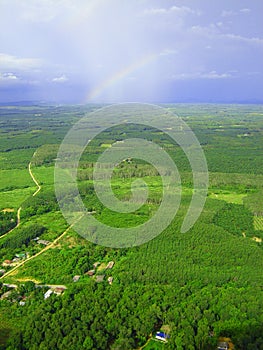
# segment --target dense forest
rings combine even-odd
[[[16,226],[16,213],[13,211],[1,211],[0,214],[0,229],[1,235],[2,235],[9,231]]]
[[[93,244],[81,237],[67,224],[60,211],[54,191],[54,166],[59,145],[68,129],[86,112],[94,110],[95,106],[42,106],[30,107],[0,107],[1,130],[0,135],[1,178],[0,223],[0,258],[2,263],[0,277],[0,349],[14,350],[55,349],[82,349],[115,350],[142,349],[215,350],[220,338],[228,339],[234,350],[252,350],[263,349],[263,310],[262,270],[263,260],[262,241],[263,237],[262,194],[263,173],[262,160],[262,106],[170,105],[166,107],[177,112],[191,127],[199,139],[207,158],[210,182],[205,206],[196,224],[186,233],[181,233],[180,229],[191,199],[193,181],[187,158],[177,145],[158,130],[129,125],[123,134],[121,127],[110,128],[100,135],[87,147],[80,160],[78,172],[78,188],[88,211],[103,223],[118,227],[132,227],[144,222],[154,215],[162,199],[162,185],[159,174],[151,165],[138,159],[121,162],[114,170],[111,189],[120,200],[130,199],[130,186],[134,179],[143,178],[148,186],[148,198],[146,203],[132,214],[115,213],[102,205],[97,198],[92,181],[92,170],[99,155],[115,141],[131,137],[144,137],[160,144],[176,162],[181,175],[182,193],[180,208],[172,223],[156,238],[137,247],[118,249]],[[42,189],[35,195],[36,186],[27,170],[31,161],[32,171]],[[162,330],[168,334],[168,342],[154,340],[156,332]],[[16,216],[20,207],[20,223]]]

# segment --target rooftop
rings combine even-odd
[[[111,269],[114,265],[114,261],[111,261],[107,264],[106,269]]]
[[[96,282],[100,283],[101,282],[104,280],[105,275],[97,275],[96,278]]]

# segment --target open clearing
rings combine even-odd
[[[150,339],[144,346],[139,349],[142,350],[161,350],[165,349],[165,343],[163,343],[160,341],[154,339]]]
[[[213,192],[209,194],[209,196],[210,198],[215,199],[222,200],[228,203],[239,204],[243,204],[243,198],[248,194],[241,194],[232,192],[224,193],[225,192],[213,193]]]
[[[254,226],[255,230],[263,230],[263,216],[254,216]]]
[[[27,169],[15,169],[13,170],[0,170],[0,190],[1,190],[5,191],[9,189],[20,188],[30,187],[34,185],[30,176]]]
[[[0,201],[0,208],[4,208],[8,207],[13,208],[19,208],[21,204],[24,201],[34,193],[35,187],[30,187],[32,188],[27,188],[15,189],[11,191],[9,191],[1,192]]]

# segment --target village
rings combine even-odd
[[[14,267],[22,261],[29,258],[30,256],[31,255],[27,252],[21,252],[15,254],[12,259],[6,259],[2,262],[2,266],[7,268],[12,267]],[[38,237],[35,238],[30,241],[33,242],[34,242],[40,245],[41,246],[48,246],[51,242],[47,240],[41,239]],[[1,269],[0,270],[0,276],[2,276],[6,271],[7,270]]]
[[[102,272],[112,269],[114,265],[114,261],[110,261],[107,263],[103,263],[97,262],[93,263],[93,269],[87,271],[82,275],[74,275],[72,278],[72,282],[75,283],[79,281],[83,276],[88,276],[94,279],[96,283],[100,283],[104,281],[106,274]],[[0,299],[2,300],[6,299],[12,302],[19,302],[19,305],[24,306],[26,303],[26,296],[22,295],[19,293],[11,293],[18,290],[18,285],[14,284],[4,283],[0,287]],[[43,293],[43,298],[47,299],[53,294],[58,295],[56,296],[62,295],[67,288],[65,285],[34,284],[34,288],[49,288]],[[5,260],[2,264],[3,267],[8,267],[15,266],[19,262],[28,257],[27,253],[16,254],[12,260]],[[113,281],[113,277],[109,276],[107,279],[108,284],[112,285]],[[4,275],[6,271],[5,269],[0,269],[0,276]]]

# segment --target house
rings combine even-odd
[[[163,332],[159,331],[158,333],[157,331],[155,338],[162,341],[167,342],[167,339],[171,337],[167,334]]]
[[[13,263],[12,262],[11,260],[4,260],[4,263],[3,261],[2,266],[9,266]]]
[[[19,304],[21,306],[25,306],[26,302],[25,304],[25,301],[20,301]]]
[[[110,278],[109,276],[107,280],[110,285],[111,285],[113,281],[113,277],[111,275]]]
[[[106,269],[111,269],[114,265],[114,261],[111,261],[107,264]]]
[[[7,270],[1,269],[0,270],[0,276],[3,275],[4,275],[4,274],[6,271]]]
[[[39,244],[41,244],[47,246],[49,243],[50,245],[50,242],[46,240],[40,240],[40,239],[36,242]]]
[[[20,261],[20,258],[16,257],[12,259],[12,262],[16,262],[15,263]]]
[[[24,253],[18,253],[20,254],[15,254],[15,257],[19,259],[23,259],[26,258],[26,254]]]
[[[5,283],[2,284],[8,288],[12,288],[13,289],[17,288],[17,285],[13,284]]]
[[[100,264],[100,262],[95,262],[93,265],[94,268],[96,269]]]
[[[65,288],[61,287],[57,287],[54,289],[54,293],[57,295],[61,295],[65,290]]]
[[[106,275],[97,275],[96,278],[96,282],[99,283],[103,281],[105,276]]]
[[[50,297],[53,292],[50,288],[44,295],[44,299],[46,299]]]
[[[80,277],[80,275],[75,275],[73,278],[73,282],[75,282],[79,281]]]
[[[3,294],[2,295],[0,299],[2,300],[6,299],[11,295],[12,291],[8,291]]]
[[[228,350],[229,348],[228,343],[226,342],[219,342],[218,345],[217,349],[220,350]]]
[[[85,273],[85,274],[89,276],[93,276],[95,274],[95,270],[90,270]]]

